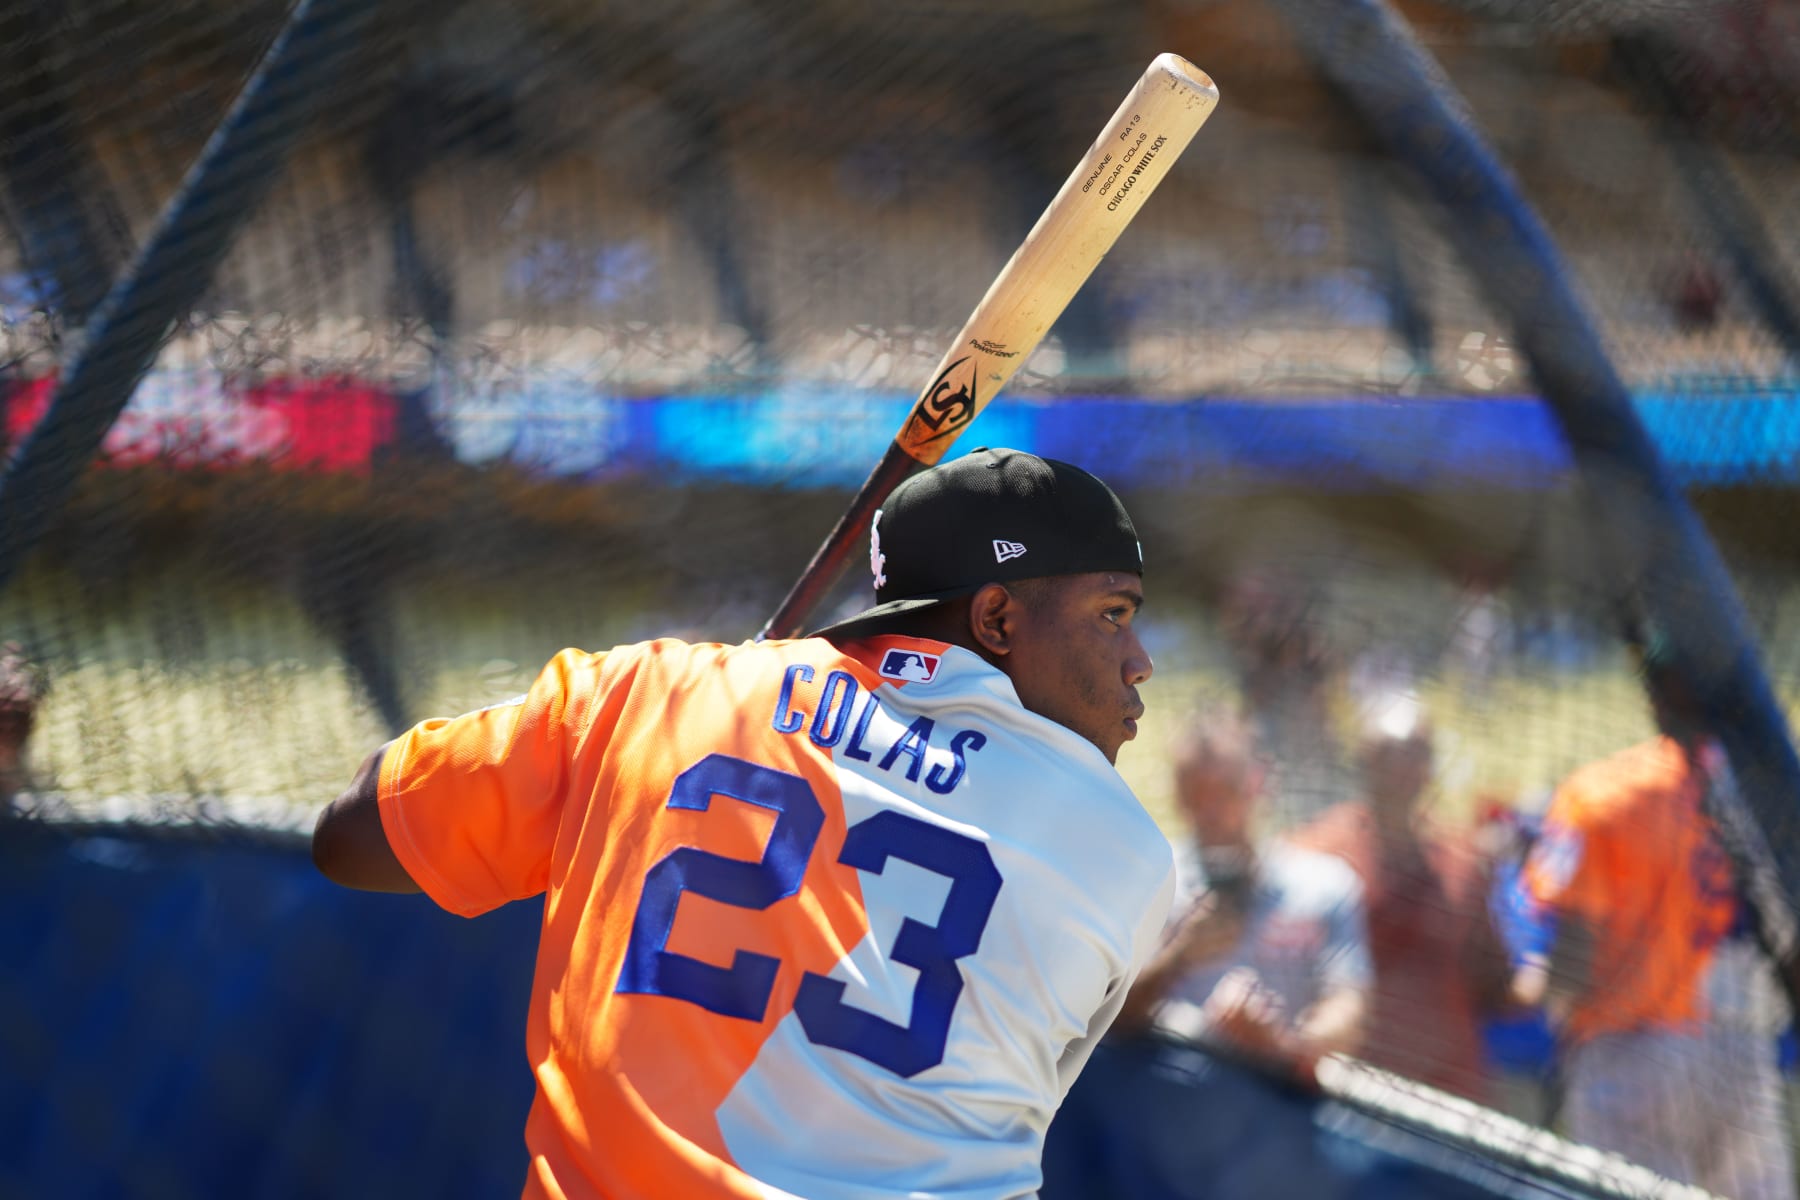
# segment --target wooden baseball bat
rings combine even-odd
[[[757,639],[795,637],[842,574],[854,543],[891,490],[908,476],[941,460],[953,442],[1022,365],[1215,108],[1219,93],[1209,77],[1179,56],[1164,52],[1153,60],[980,301],[917,400],[897,436]]]

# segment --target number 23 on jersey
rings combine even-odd
[[[667,808],[707,811],[717,795],[772,810],[777,818],[760,861],[738,860],[686,846],[669,852],[648,870],[615,992],[671,996],[727,1017],[762,1020],[781,964],[777,958],[740,949],[726,968],[666,950],[684,891],[739,908],[762,910],[798,893],[825,815],[810,785],[800,777],[723,754],[712,754],[679,775],[670,791]],[[956,960],[975,953],[1003,882],[985,843],[894,810],[883,810],[849,827],[838,862],[877,875],[893,857],[950,879],[949,891],[935,926],[907,917],[902,924],[887,957],[918,971],[908,1024],[900,1025],[844,1002],[845,983],[810,971],[804,974],[793,1007],[808,1040],[862,1057],[907,1078],[942,1062],[963,979]]]

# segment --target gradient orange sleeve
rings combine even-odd
[[[550,661],[524,698],[458,717],[424,721],[391,743],[383,757],[379,791],[380,816],[389,842],[402,865],[430,898],[450,912],[469,917],[541,892],[547,887],[551,857],[566,802],[569,750],[579,736],[596,682],[601,657],[567,649]]]

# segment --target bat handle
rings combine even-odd
[[[843,574],[858,538],[865,535],[872,517],[894,487],[925,466],[894,441],[882,457],[785,598],[757,636],[756,641],[797,637],[804,633],[808,618],[814,613]]]

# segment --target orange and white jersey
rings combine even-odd
[[[970,652],[938,643],[885,636],[839,647],[821,639],[728,646],[655,641],[596,655],[564,650],[519,701],[411,729],[384,754],[379,795],[383,826],[402,864],[437,904],[468,916],[541,892],[547,894],[526,1042],[538,1089],[525,1134],[532,1161],[524,1194],[535,1197],[1014,1197],[1037,1190],[1042,1139],[1054,1111],[1153,945],[1172,894],[1171,847],[1099,750],[1078,735],[1023,708],[1006,676]]]
[[[1660,736],[1579,768],[1557,789],[1522,877],[1532,899],[1558,916],[1571,915],[1588,922],[1597,936],[1588,989],[1569,1015],[1568,1036],[1577,1041],[1601,1034],[1692,1027],[1708,1017],[1703,985],[1711,956],[1739,917],[1732,866],[1701,807],[1702,779],[1677,741]]]

